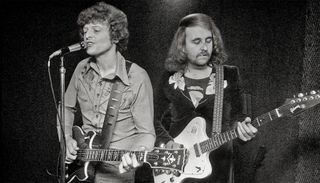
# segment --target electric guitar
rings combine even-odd
[[[182,181],[187,178],[192,178],[201,179],[209,176],[212,172],[212,168],[209,159],[210,152],[218,148],[222,145],[238,137],[239,136],[236,129],[222,133],[210,138],[206,135],[206,120],[200,117],[197,117],[192,120],[189,123],[179,135],[173,140],[177,143],[183,144],[184,147],[188,149],[188,158],[185,165],[182,170],[175,170],[170,174],[166,173],[171,170],[165,168],[153,169],[153,175],[155,183],[177,183]],[[287,99],[283,105],[254,119],[251,124],[255,127],[258,127],[266,123],[285,116],[292,116],[304,111],[320,103],[320,96],[319,92],[312,91],[310,95],[304,96],[299,94],[297,98]]]
[[[172,149],[154,148],[151,152],[143,151],[133,151],[113,149],[101,149],[101,139],[99,135],[94,131],[90,131],[86,134],[79,126],[75,126],[72,128],[73,132],[73,137],[77,142],[79,149],[77,153],[77,157],[75,161],[71,164],[67,165],[66,182],[69,183],[79,182],[80,181],[93,182],[94,178],[95,170],[95,166],[100,162],[110,162],[121,161],[121,157],[126,153],[134,153],[136,156],[138,161],[149,164],[151,168],[161,168],[172,171],[182,171],[186,163],[187,155],[187,149]]]

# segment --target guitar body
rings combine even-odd
[[[192,178],[199,179],[204,178],[210,175],[212,171],[212,169],[209,158],[209,154],[224,144],[239,137],[235,129],[226,132],[220,133],[210,138],[206,135],[206,123],[204,119],[200,117],[197,117],[192,120],[189,123],[179,135],[173,140],[176,142],[184,145],[187,150],[187,155],[185,163],[181,170],[172,171],[168,169],[163,168],[153,170],[153,175],[155,183],[177,183],[182,182],[187,178]],[[316,91],[311,91],[309,95],[304,95],[301,93],[296,97],[287,99],[283,105],[257,117],[250,123],[257,128],[266,123],[285,116],[293,116],[299,114],[307,109],[320,104],[320,90]]]
[[[185,166],[183,171],[181,172],[180,176],[176,176],[173,174],[168,174],[164,172],[160,173],[153,173],[155,183],[164,183],[181,182],[187,178],[194,178],[199,179],[204,178],[210,175],[212,171],[212,169],[209,158],[209,152],[201,154],[197,156],[194,148],[194,144],[207,140],[208,136],[206,134],[206,123],[204,119],[200,117],[197,117],[192,120],[189,123],[179,135],[173,140],[176,142],[184,145],[184,147],[188,149],[188,159]]]
[[[71,164],[67,166],[68,175],[66,179],[66,183],[73,183],[78,182],[80,181],[93,182],[94,179],[95,169],[97,162],[88,161],[84,162],[80,160],[77,159]],[[78,147],[81,149],[99,149],[100,147],[100,140],[97,135],[96,132],[91,131],[86,134],[84,132],[79,126],[74,126],[72,130],[73,130],[73,137],[77,142]],[[69,172],[71,172],[70,174],[69,176]]]
[[[66,179],[66,183],[85,182],[93,182],[95,174],[95,168],[101,163],[116,162],[120,162],[122,157],[126,153],[133,153],[136,155],[138,162],[148,163],[151,168],[157,168],[168,169],[174,171],[182,171],[186,163],[187,152],[186,148],[173,149],[169,149],[155,148],[150,152],[144,151],[132,151],[117,149],[102,149],[101,143],[101,137],[95,132],[91,131],[85,134],[81,128],[75,125],[72,130],[73,130],[73,137],[76,141],[79,148],[77,155],[77,159],[71,164],[67,166],[69,172],[72,172],[69,177],[69,173],[67,174]]]

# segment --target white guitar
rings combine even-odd
[[[173,140],[176,142],[184,145],[184,147],[188,149],[188,156],[186,162],[186,164],[181,171],[171,171],[167,169],[153,169],[153,175],[155,183],[178,183],[187,178],[192,178],[201,179],[209,176],[212,172],[212,168],[209,159],[210,152],[218,148],[222,145],[238,137],[236,129],[219,134],[212,138],[208,138],[206,134],[206,123],[204,119],[200,117],[197,117],[192,120],[189,123],[179,135]],[[298,98],[287,99],[283,105],[254,119],[251,124],[256,127],[258,127],[273,120],[286,116],[292,116],[297,114],[320,103],[320,96],[319,92],[312,91],[310,95],[304,96],[299,95]]]

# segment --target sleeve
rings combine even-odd
[[[243,106],[244,100],[243,102],[244,96],[244,91],[241,78],[238,67],[233,66],[231,70],[231,77],[234,83],[235,83],[233,88],[232,95],[232,99],[231,103],[232,107],[231,116],[231,122],[233,123],[236,121],[243,121],[245,117],[245,115],[243,112]]]
[[[246,116],[247,115],[243,113],[243,97],[244,91],[240,74],[239,69],[238,67],[232,66],[229,73],[231,78],[232,82],[234,82],[234,86],[231,93],[232,93],[232,97],[231,104],[232,105],[231,110],[231,116],[230,125],[232,128],[236,128],[237,127],[237,123],[235,122],[240,122],[244,120]],[[238,138],[237,139],[233,141],[233,147],[234,151],[238,151],[239,145],[246,143]]]
[[[174,139],[169,135],[169,134],[167,130],[170,126],[171,122],[170,114],[170,101],[167,96],[165,92],[165,88],[166,88],[168,80],[169,80],[170,73],[164,72],[166,73],[163,73],[159,83],[155,91],[155,116],[154,123],[156,135],[156,141],[155,146],[160,146],[161,144],[165,144],[169,141]],[[166,126],[167,128],[164,127]]]
[[[142,72],[139,72],[139,76],[136,76],[137,81],[133,81],[135,82],[139,81],[140,85],[134,88],[136,93],[133,104],[132,103],[131,110],[136,129],[137,127],[138,133],[136,143],[134,144],[134,148],[138,148],[142,146],[148,149],[152,149],[154,146],[155,138],[155,134],[153,122],[154,115],[153,94],[153,90],[150,79],[146,71],[143,70]]]

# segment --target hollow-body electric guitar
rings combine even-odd
[[[114,149],[101,149],[101,137],[95,131],[90,131],[86,134],[79,126],[75,126],[72,128],[73,132],[73,137],[77,142],[79,149],[77,153],[77,157],[75,161],[67,166],[66,183],[72,183],[82,181],[89,182],[93,182],[95,171],[95,166],[100,162],[117,162],[121,161],[121,157],[126,153],[134,153],[136,156],[138,161],[149,164],[150,168],[164,168],[171,171],[181,171],[185,165],[187,157],[187,153],[186,149],[170,149],[154,148],[151,152],[143,151],[133,151]]]
[[[162,168],[153,170],[153,175],[155,183],[176,183],[181,182],[187,178],[192,178],[201,179],[209,176],[212,172],[212,168],[209,159],[210,152],[218,148],[222,145],[238,137],[236,129],[222,133],[210,138],[206,135],[206,120],[200,117],[196,117],[188,123],[184,130],[173,140],[177,143],[183,144],[184,148],[188,148],[188,156],[185,165],[182,170],[174,171],[171,174],[169,169]],[[292,116],[297,114],[320,103],[320,96],[319,92],[312,91],[310,95],[304,96],[300,96],[297,98],[287,99],[283,105],[254,119],[251,124],[255,127],[258,127],[266,123],[285,116]]]

